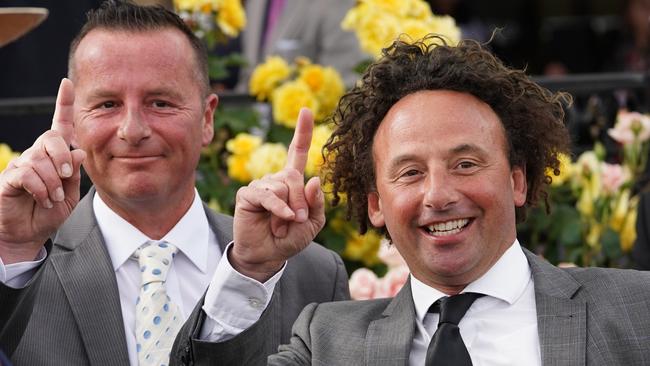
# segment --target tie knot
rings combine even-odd
[[[457,325],[475,300],[480,297],[484,296],[484,294],[472,293],[464,293],[448,297],[445,297],[437,301],[430,307],[429,312],[440,312],[439,325],[443,323],[450,323]]]
[[[140,248],[134,253],[134,257],[138,259],[142,278],[142,284],[147,284],[151,282],[164,282],[173,259],[178,250],[174,245],[164,242],[152,242]]]

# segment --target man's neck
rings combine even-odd
[[[97,189],[97,193],[105,204],[118,215],[135,227],[148,237],[156,240],[160,239],[170,231],[174,227],[190,208],[194,199],[195,190],[192,188],[175,200],[171,199],[163,202],[150,200],[133,201],[125,200],[114,200],[109,195]]]

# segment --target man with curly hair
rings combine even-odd
[[[388,236],[407,262],[412,276],[394,299],[339,302],[307,305],[294,325],[291,341],[268,359],[270,365],[440,365],[499,365],[642,365],[650,363],[650,316],[650,275],[644,272],[591,268],[559,269],[521,247],[516,237],[516,222],[525,219],[526,208],[546,199],[546,190],[552,179],[547,170],[559,175],[558,154],[569,151],[569,137],[563,122],[563,103],[571,102],[568,94],[555,94],[535,84],[523,72],[507,68],[480,44],[466,40],[454,47],[433,35],[415,43],[397,41],[384,51],[384,57],[369,67],[358,85],[344,96],[334,117],[337,128],[325,148],[336,205],[342,194],[346,195],[349,216],[357,220],[362,234],[371,226]],[[268,208],[270,215],[281,217],[280,209]],[[255,327],[271,324],[264,315]]]

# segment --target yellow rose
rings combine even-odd
[[[323,69],[324,81],[323,86],[317,94],[317,96],[319,103],[319,109],[315,119],[321,121],[330,116],[334,112],[339,101],[345,92],[345,87],[341,75],[333,67],[326,67]]]
[[[630,209],[625,220],[625,223],[621,232],[620,233],[620,242],[621,248],[623,252],[629,252],[632,248],[636,239],[636,230],[637,208],[637,200],[632,202],[633,209]]]
[[[243,183],[251,182],[252,178],[247,167],[250,157],[247,153],[246,155],[234,155],[228,156],[226,160],[228,171],[228,175],[232,178]]]
[[[240,0],[222,0],[222,3],[217,13],[216,22],[225,35],[235,38],[246,25],[246,15]]]
[[[601,196],[602,191],[601,172],[601,162],[593,151],[587,151],[580,156],[574,166],[575,172],[572,176],[573,180],[572,183],[574,188],[579,188],[590,191],[591,199],[594,200]]]
[[[404,7],[407,8],[407,16],[419,20],[424,20],[430,18],[434,16],[428,3],[424,1],[420,0],[412,0],[408,2],[408,6],[405,5]]]
[[[345,92],[343,81],[339,73],[333,67],[323,67],[319,65],[309,64],[301,68],[298,80],[305,82],[314,93],[319,103],[319,109],[315,117],[316,121],[321,121],[333,113],[339,100]]]
[[[298,115],[301,107],[306,107],[312,110],[315,116],[319,114],[319,105],[315,96],[307,84],[299,80],[284,83],[273,92],[272,97],[272,105],[273,115],[275,122],[286,127],[295,128]]]
[[[430,23],[422,20],[414,19],[407,19],[402,22],[402,34],[400,34],[400,38],[404,35],[408,36],[406,39],[401,38],[410,43],[415,40],[419,40],[428,34],[432,32],[432,28]]]
[[[394,14],[383,11],[381,8],[372,6],[364,2],[355,7],[347,14],[342,23],[343,28],[347,30],[354,30],[359,40],[361,49],[376,58],[380,56],[382,48],[389,46],[399,34],[399,23],[398,19]]]
[[[310,176],[314,176],[319,175],[320,169],[324,162],[321,151],[323,146],[332,133],[332,129],[327,125],[319,125],[314,128],[310,148],[308,152],[308,158],[305,169],[305,173]]]
[[[328,181],[321,187],[323,191],[325,198],[326,203],[329,205],[332,201],[334,197],[333,190],[333,185],[332,183]],[[339,205],[343,205],[345,204],[347,200],[347,196],[345,193],[339,192],[338,195],[340,200]]]
[[[174,5],[175,9],[180,10],[191,12],[197,12],[210,13],[214,10],[218,9],[218,0],[174,0]]]
[[[429,21],[430,27],[430,32],[443,36],[448,43],[452,46],[458,44],[461,38],[461,33],[460,29],[457,25],[453,17],[449,16],[435,16]]]
[[[594,210],[594,201],[595,199],[590,188],[586,187],[582,191],[576,205],[577,210],[585,217],[592,217]]]
[[[319,93],[322,89],[325,82],[325,78],[324,69],[321,65],[309,64],[300,68],[298,79],[306,83],[314,93]]]
[[[381,237],[376,233],[372,231],[369,231],[362,235],[355,231],[352,231],[346,243],[346,246],[342,254],[345,258],[362,262],[367,266],[371,266],[379,263],[379,259],[377,255],[380,247]]]
[[[630,206],[630,190],[625,188],[621,193],[617,201],[612,203],[616,205],[614,205],[611,218],[610,219],[610,225],[612,228],[620,233],[623,229],[624,224],[627,217]]]
[[[256,136],[246,133],[239,133],[235,138],[231,139],[226,142],[226,149],[233,154],[242,155],[249,154],[261,145],[262,141],[260,137]]]
[[[406,15],[408,11],[409,6],[412,1],[396,0],[362,0],[362,4],[363,3],[368,6],[382,11],[387,13],[394,14],[401,17]]]
[[[603,226],[598,223],[594,221],[590,224],[589,231],[586,238],[586,240],[587,244],[592,248],[599,248],[600,246],[600,240],[602,232]]]
[[[10,147],[6,144],[2,143],[0,143],[0,172],[4,170],[10,161],[19,155],[18,153],[12,151]]]
[[[260,147],[250,154],[246,167],[252,178],[253,179],[260,179],[265,175],[274,173],[280,171],[286,163],[287,157],[287,149],[282,143],[263,143]]]
[[[570,178],[572,174],[573,170],[572,164],[571,160],[569,156],[565,154],[558,154],[558,159],[560,163],[559,169],[561,173],[555,177],[553,170],[549,168],[546,171],[546,175],[552,177],[552,181],[551,186],[560,186]]]
[[[266,61],[255,68],[250,78],[249,86],[250,94],[256,97],[258,101],[268,100],[277,86],[290,75],[291,69],[285,60],[280,57],[274,56],[270,56]]]

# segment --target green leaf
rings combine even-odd
[[[220,129],[225,128],[230,130],[233,136],[239,133],[248,132],[252,129],[260,126],[259,122],[260,118],[259,114],[253,109],[248,106],[234,107],[236,106],[229,106],[227,107],[219,108],[215,114],[215,129]]]
[[[362,75],[372,63],[373,62],[371,59],[367,59],[367,60],[362,61],[355,65],[353,69],[354,72],[360,75]]]
[[[272,123],[268,133],[268,142],[279,142],[283,144],[288,147],[290,143],[294,133],[294,129],[293,129],[273,123]]]
[[[618,258],[623,254],[620,247],[620,238],[618,233],[612,229],[608,227],[604,231],[601,237],[601,242],[603,251],[606,257],[613,259]]]

